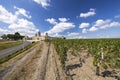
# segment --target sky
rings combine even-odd
[[[59,37],[64,36],[67,38],[113,38],[120,38],[120,0],[0,0],[0,36],[4,34],[12,34],[16,32],[18,32],[22,35],[27,35],[31,37],[35,35],[39,30],[43,36],[46,32],[50,35],[49,36],[55,37]]]

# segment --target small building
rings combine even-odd
[[[29,38],[26,34],[23,39],[23,41],[29,40],[27,39]]]

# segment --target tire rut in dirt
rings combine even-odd
[[[50,44],[49,54],[47,63],[46,68],[46,73],[45,80],[60,80],[60,76],[59,73],[56,59],[53,46],[54,45]],[[52,73],[52,74],[51,75],[51,73]]]
[[[47,53],[46,54],[44,53],[45,54],[43,59],[44,63],[43,61],[41,67],[40,75],[38,75],[38,79],[36,80],[45,80],[46,70],[46,66],[48,62],[49,51],[50,49],[50,44],[49,42],[47,49]]]

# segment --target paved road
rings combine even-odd
[[[8,55],[13,53],[22,49],[31,43],[29,42],[25,41],[27,42],[25,42],[22,44],[21,45],[10,48],[6,49],[0,51],[0,58],[2,58]]]

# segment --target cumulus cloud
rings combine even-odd
[[[33,23],[28,21],[25,19],[19,19],[16,23],[10,24],[8,28],[11,29],[15,30],[16,32],[19,31],[19,32],[24,31],[25,32],[29,31],[30,32],[31,31],[32,32],[37,31],[34,24]],[[25,31],[25,30],[26,30],[27,31]],[[29,34],[30,33],[28,33],[28,34]]]
[[[68,33],[68,34],[64,36],[69,39],[73,39],[77,38],[77,39],[81,38],[85,38],[85,37],[80,35],[80,33],[76,32],[70,32],[72,33]]]
[[[49,18],[44,21],[46,21],[50,23],[51,24],[57,24],[56,20],[53,18]]]
[[[111,24],[110,22],[110,27],[120,27],[120,22],[112,22]]]
[[[50,6],[49,2],[50,4],[50,0],[32,0],[35,2],[38,4],[39,4],[44,8],[48,7],[49,6]]]
[[[109,19],[105,20],[100,19],[95,22],[94,23],[90,29],[89,27],[89,31],[94,32],[92,31],[96,31],[100,29],[106,29],[112,27],[120,27],[120,22],[116,22]]]
[[[68,33],[68,36],[75,36],[80,34],[81,33],[73,32],[72,33]]]
[[[86,18],[92,16],[94,16],[96,14],[95,9],[92,8],[88,11],[90,12],[85,13],[81,13],[80,16],[81,17]]]
[[[72,23],[68,22],[61,22],[53,26],[53,28],[48,31],[46,31],[50,34],[52,34],[62,32],[69,29],[74,28],[76,26]]]
[[[81,23],[79,26],[79,28],[86,28],[90,26],[90,24],[88,23]]]
[[[59,21],[64,22],[68,21],[68,19],[64,18],[59,18]]]
[[[26,9],[16,7],[15,5],[14,8],[14,9],[18,9],[17,10],[15,13],[15,15],[20,15],[20,14],[28,18],[31,18],[31,16],[27,14],[30,13],[25,10]]]
[[[57,33],[63,32],[64,31],[75,27],[74,23],[70,22],[68,22],[67,20],[63,20],[67,18],[65,18],[58,18],[61,19],[59,23],[58,21],[57,24],[54,24],[53,28],[48,31],[47,31],[51,36]]]
[[[63,36],[67,38],[68,39],[73,39],[77,38],[75,39],[83,38],[87,38],[83,36],[78,32],[68,32],[65,34],[61,34],[57,33],[52,35],[54,37],[62,37]]]
[[[108,19],[106,20],[98,19],[100,20],[97,20],[93,26],[98,27],[102,29],[104,29],[108,27],[109,27],[109,25],[111,22],[112,21]]]
[[[120,15],[117,15],[113,18],[120,18]]]
[[[11,31],[5,28],[1,28],[0,26],[0,35],[3,35],[4,33],[8,34],[13,33],[12,29]]]
[[[4,24],[8,24],[8,28],[7,26],[4,30],[4,26],[0,26],[0,33],[3,33],[1,34],[0,35],[4,34],[8,34],[18,32],[22,34],[22,35],[26,35],[25,34],[29,36],[33,36],[36,32],[37,30],[38,32],[38,30],[34,24],[33,22],[29,21],[28,20],[23,18],[19,18],[18,15],[15,14],[19,13],[19,15],[23,15],[27,17],[29,17],[26,13],[26,9],[24,13],[24,11],[22,12],[18,10],[17,11],[16,10],[14,14],[10,12],[1,5],[0,6],[0,22],[3,22]],[[18,7],[13,7],[16,8]],[[22,8],[17,8],[20,9]]]
[[[87,33],[88,30],[84,28],[83,30],[82,28],[82,33]]]
[[[0,6],[0,21],[8,24],[14,23],[17,19],[17,16],[13,15],[12,13],[8,11],[1,5]]]
[[[98,30],[98,28],[97,28],[93,26],[93,27],[90,28],[89,31],[93,32]]]

